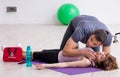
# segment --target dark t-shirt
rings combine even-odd
[[[89,38],[92,32],[95,32],[93,31],[101,29],[106,30],[110,32],[106,26],[106,25],[101,22],[96,18],[92,16],[82,15],[80,16],[78,16],[74,18],[71,22],[73,24],[74,32],[71,37],[72,37],[72,38],[77,44],[79,41],[85,44],[87,43],[87,41]],[[107,41],[102,45],[105,46],[110,46],[111,45],[112,37],[111,32],[110,35],[109,34]]]

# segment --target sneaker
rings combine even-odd
[[[3,50],[4,52],[4,48],[7,46],[3,45],[1,47],[2,52]]]

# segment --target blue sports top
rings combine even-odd
[[[94,30],[99,30],[100,29],[108,31],[110,33],[107,39],[107,41],[102,45],[105,46],[110,46],[111,45],[112,37],[112,36],[109,30],[108,29],[105,24],[104,24],[95,17],[86,15],[82,15],[75,17],[71,22],[71,23],[73,26],[74,31],[71,37],[72,37],[72,38],[77,44],[79,41],[85,44],[87,43],[87,41],[89,38],[92,32],[96,31]]]

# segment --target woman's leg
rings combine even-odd
[[[44,50],[40,52],[34,52],[33,55],[33,60],[37,60],[42,62],[51,63],[57,63],[58,61],[58,54],[60,50],[58,49],[54,49],[50,50]]]
[[[61,51],[64,47],[67,41],[70,37],[74,31],[72,22],[71,21],[63,37],[63,39],[61,43],[60,49]]]
[[[26,51],[23,51],[22,54],[23,61],[24,60],[26,59]],[[33,53],[35,52],[32,52],[32,61],[33,59]]]
[[[60,50],[61,49],[53,49],[51,50],[46,50],[40,51],[32,52],[32,59],[34,60],[43,62],[48,63],[57,63],[58,61],[58,54]],[[23,59],[27,58],[26,57],[26,52],[24,50],[23,52],[22,56],[23,54]]]

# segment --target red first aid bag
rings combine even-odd
[[[5,47],[3,51],[3,61],[6,62],[20,62],[22,59],[22,48],[20,47]]]

